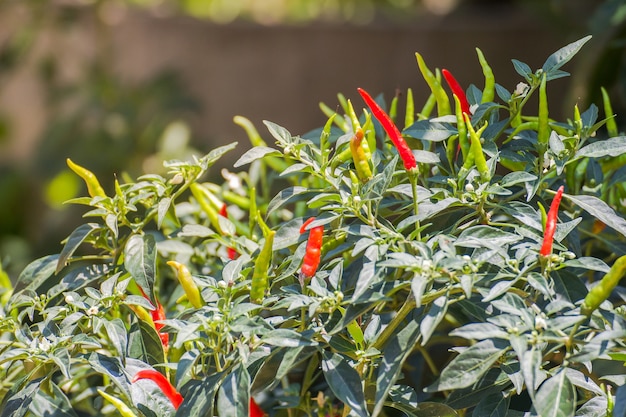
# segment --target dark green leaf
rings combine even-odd
[[[438,122],[434,122],[430,120],[419,120],[404,130],[402,133],[414,138],[426,140],[434,142],[440,142],[446,140],[451,136],[457,133],[457,129],[450,123]]]
[[[567,377],[565,372],[561,371],[556,375],[546,380],[541,386],[533,402],[534,407],[540,416],[545,417],[574,417],[576,409],[576,390]]]
[[[376,389],[375,406],[371,415],[374,417],[378,416],[382,410],[386,398],[399,376],[401,372],[403,364],[411,353],[414,345],[416,344],[420,333],[420,326],[418,322],[414,320],[410,320],[397,334],[391,337],[383,347],[383,357],[378,369],[378,374],[376,383],[377,391]]]
[[[58,263],[59,255],[50,255],[38,259],[32,262],[24,268],[24,269],[20,274],[14,287],[14,292],[16,293],[25,289],[35,291],[47,280],[54,275]]]
[[[242,155],[233,165],[236,168],[250,163],[254,161],[262,158],[268,155],[282,155],[282,153],[275,149],[269,147],[261,146],[255,146]]]
[[[185,399],[176,413],[176,417],[186,417],[190,416],[209,417],[213,417],[215,413],[213,412],[214,408],[214,402],[215,396],[220,385],[220,381],[224,373],[217,373],[206,377],[202,381],[192,379],[181,389],[181,393]]]
[[[245,367],[240,365],[227,375],[220,387],[217,398],[217,415],[237,417],[248,417],[248,410],[250,394],[250,377]]]
[[[369,415],[365,402],[361,378],[354,368],[347,361],[342,355],[335,353],[323,351],[322,356],[322,369],[326,380],[330,388],[338,399],[349,406],[355,414],[361,417],[368,417]]]
[[[610,206],[600,199],[596,197],[588,195],[577,195],[563,194],[563,196],[571,201],[578,206],[610,227],[614,229],[626,237],[626,220],[617,214]]]
[[[445,367],[440,376],[438,381],[426,388],[426,392],[434,392],[464,388],[472,385],[490,369],[500,357],[508,348],[507,344],[500,341],[487,339],[479,342],[464,350],[457,356]]]
[[[59,273],[61,269],[65,266],[66,262],[80,245],[92,232],[100,227],[97,223],[88,223],[80,226],[73,231],[68,238],[59,256],[56,268],[55,273]]]
[[[509,187],[519,183],[533,181],[537,179],[537,176],[528,172],[522,171],[514,171],[504,176],[501,181],[501,185],[504,187]]]
[[[425,346],[436,329],[437,327],[445,316],[447,312],[448,302],[448,295],[444,295],[434,300],[429,309],[427,314],[423,318],[420,327],[420,332],[422,336],[421,341],[422,346]]]
[[[590,35],[579,40],[569,44],[561,48],[549,56],[543,65],[541,69],[549,75],[557,70],[566,63],[574,57],[576,53],[580,50],[585,43],[590,40],[592,36]]]
[[[137,359],[141,360],[153,366],[165,362],[165,359],[161,340],[156,330],[149,324],[139,320],[132,325],[128,334],[128,356]]]
[[[42,379],[36,379],[28,382],[25,386],[20,383],[18,384],[14,384],[5,395],[1,405],[0,403],[1,412],[0,417],[24,417],[29,410],[29,407],[40,387]]]
[[[472,413],[472,417],[506,417],[510,401],[510,397],[503,395],[503,393],[494,393],[483,398],[475,408]]]
[[[41,390],[37,391],[35,398],[30,407],[31,412],[35,415],[40,416],[69,417],[78,417],[65,393],[55,384],[51,382],[50,387],[52,391],[50,394],[46,393]]]
[[[526,64],[518,60],[512,58],[512,62],[514,66],[515,71],[522,76],[525,80],[530,81],[531,81],[532,75],[533,73],[531,67]]]
[[[590,158],[600,158],[608,156],[615,157],[613,156],[618,156],[624,153],[626,148],[626,136],[619,136],[604,140],[600,140],[585,146],[578,150],[574,157],[575,158],[589,157]]]
[[[283,205],[299,198],[302,199],[305,193],[306,194],[312,191],[307,188],[300,186],[295,186],[283,190],[276,195],[270,202],[267,209],[267,212],[271,212],[279,208]]]
[[[316,346],[318,343],[295,331],[288,329],[276,329],[265,334],[262,338],[263,342],[273,346],[287,347],[310,346]]]
[[[147,234],[135,234],[130,237],[124,249],[124,266],[136,282],[151,299],[153,298],[153,288],[155,279],[156,261],[156,243],[153,235]]]

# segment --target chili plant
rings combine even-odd
[[[242,416],[267,414],[272,417],[337,416],[621,416],[626,406],[622,390],[626,377],[616,370],[626,359],[626,314],[622,305],[626,226],[623,211],[626,138],[616,133],[608,95],[602,102],[607,116],[600,121],[598,107],[572,110],[572,117],[560,122],[549,117],[549,84],[568,74],[561,69],[590,38],[584,38],[553,53],[536,72],[528,64],[512,60],[521,80],[517,86],[501,86],[479,48],[476,56],[486,78],[465,88],[452,82],[453,100],[441,85],[441,70],[430,70],[419,53],[417,66],[432,94],[417,113],[409,89],[404,117],[399,117],[397,96],[388,103],[359,89],[349,95],[366,100],[364,110],[357,112],[352,100],[340,93],[338,113],[321,104],[328,119],[322,128],[294,136],[286,128],[265,121],[266,138],[242,115],[235,118],[252,143],[219,184],[204,179],[212,164],[236,145],[223,146],[194,161],[166,161],[167,175],[145,175],[135,180],[120,174],[113,190],[104,190],[88,170],[72,163],[86,183],[89,196],[68,202],[86,206],[85,222],[69,235],[59,253],[33,261],[11,285],[0,269],[0,327],[1,416],[85,415],[168,416]],[[439,115],[430,117],[436,103]]]

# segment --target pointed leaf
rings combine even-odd
[[[549,74],[557,70],[566,63],[573,58],[575,54],[579,51],[586,42],[590,40],[592,36],[590,35],[579,40],[569,44],[561,48],[548,57],[548,58],[542,66],[542,70]]]
[[[149,234],[144,234],[140,235],[136,234],[130,237],[124,249],[124,266],[136,282],[142,289],[147,294],[152,298],[155,278],[156,262],[156,243],[154,237]]]
[[[241,365],[227,375],[220,387],[217,398],[217,414],[221,416],[242,417],[248,417],[248,410],[250,394],[250,377],[245,367]]]
[[[610,206],[600,199],[596,197],[588,195],[577,195],[563,194],[563,196],[571,201],[578,206],[610,227],[614,229],[626,237],[626,220],[618,215]]]
[[[576,390],[567,377],[565,372],[562,371],[553,377],[545,381],[540,388],[533,403],[536,410],[541,417],[574,417],[576,409]]]
[[[612,157],[621,155],[626,152],[626,136],[617,136],[619,137],[614,137],[604,140],[600,140],[582,147],[575,155],[575,158],[585,157],[594,158],[601,158],[606,156],[610,156]]]
[[[322,368],[326,380],[330,388],[339,400],[350,406],[353,412],[360,417],[368,417],[369,414],[366,407],[363,389],[361,382],[361,378],[354,368],[340,354],[323,351],[322,356]]]
[[[58,273],[65,266],[66,262],[85,239],[95,230],[100,227],[97,223],[87,223],[78,227],[70,234],[59,256],[55,272]]]
[[[257,146],[250,149],[241,156],[233,165],[236,168],[241,166],[246,165],[254,161],[262,158],[268,155],[281,155],[281,152],[275,149],[269,147],[263,146]]]

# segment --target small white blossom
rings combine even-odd
[[[243,189],[242,182],[241,178],[237,175],[228,171],[225,167],[221,171],[222,176],[226,181],[230,189],[239,194],[245,195],[245,190]]]
[[[37,345],[38,349],[44,352],[45,352],[49,351],[52,346],[52,344],[47,338],[43,337],[42,336],[39,340]]]
[[[542,314],[535,316],[535,329],[539,331],[540,330],[544,330],[548,328],[547,322],[544,315]]]
[[[515,96],[520,96],[525,95],[528,89],[529,89],[529,85],[523,82],[521,82],[517,84],[514,93]]]
[[[97,306],[93,306],[89,308],[86,313],[90,316],[93,316],[98,314],[99,310]]]

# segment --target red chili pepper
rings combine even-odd
[[[446,69],[442,69],[442,74],[453,94],[459,98],[461,105],[462,112],[470,115],[470,106],[465,93],[462,87],[450,72]]]
[[[319,265],[321,258],[321,249],[323,241],[324,226],[317,226],[310,229],[301,271],[301,275],[309,279],[313,277]],[[301,234],[305,232],[306,228],[316,218],[311,217],[301,226],[300,231]]]
[[[169,340],[169,334],[165,332],[160,332],[160,331],[165,325],[159,321],[163,320],[167,319],[164,308],[160,302],[155,298],[155,309],[150,311],[150,314],[154,323],[154,328],[159,334],[159,336],[162,342],[163,346],[168,346]],[[147,300],[151,302],[149,298],[145,292],[139,287],[141,293],[143,297]]]
[[[404,164],[405,170],[410,171],[415,170],[417,166],[416,161],[411,149],[407,144],[396,125],[394,124],[392,120],[367,92],[361,88],[357,89],[374,116],[381,124],[396,148]]]
[[[266,415],[256,402],[253,397],[250,397],[249,406],[249,417],[262,417],[266,416]]]
[[[546,224],[543,243],[540,251],[540,255],[545,257],[549,256],[552,252],[552,247],[554,234],[556,230],[556,226],[559,206],[562,196],[564,190],[564,186],[560,186],[552,202],[546,218]]]
[[[169,399],[172,403],[175,409],[178,409],[180,405],[183,401],[183,397],[169,381],[164,375],[157,371],[152,369],[145,369],[140,371],[132,378],[132,383],[134,383],[141,379],[149,379],[156,383],[161,390]]]
[[[239,253],[233,248],[228,246],[227,251],[227,255],[230,260],[238,259]],[[227,204],[223,204],[220,210],[219,215],[225,218],[228,218],[227,208]]]

